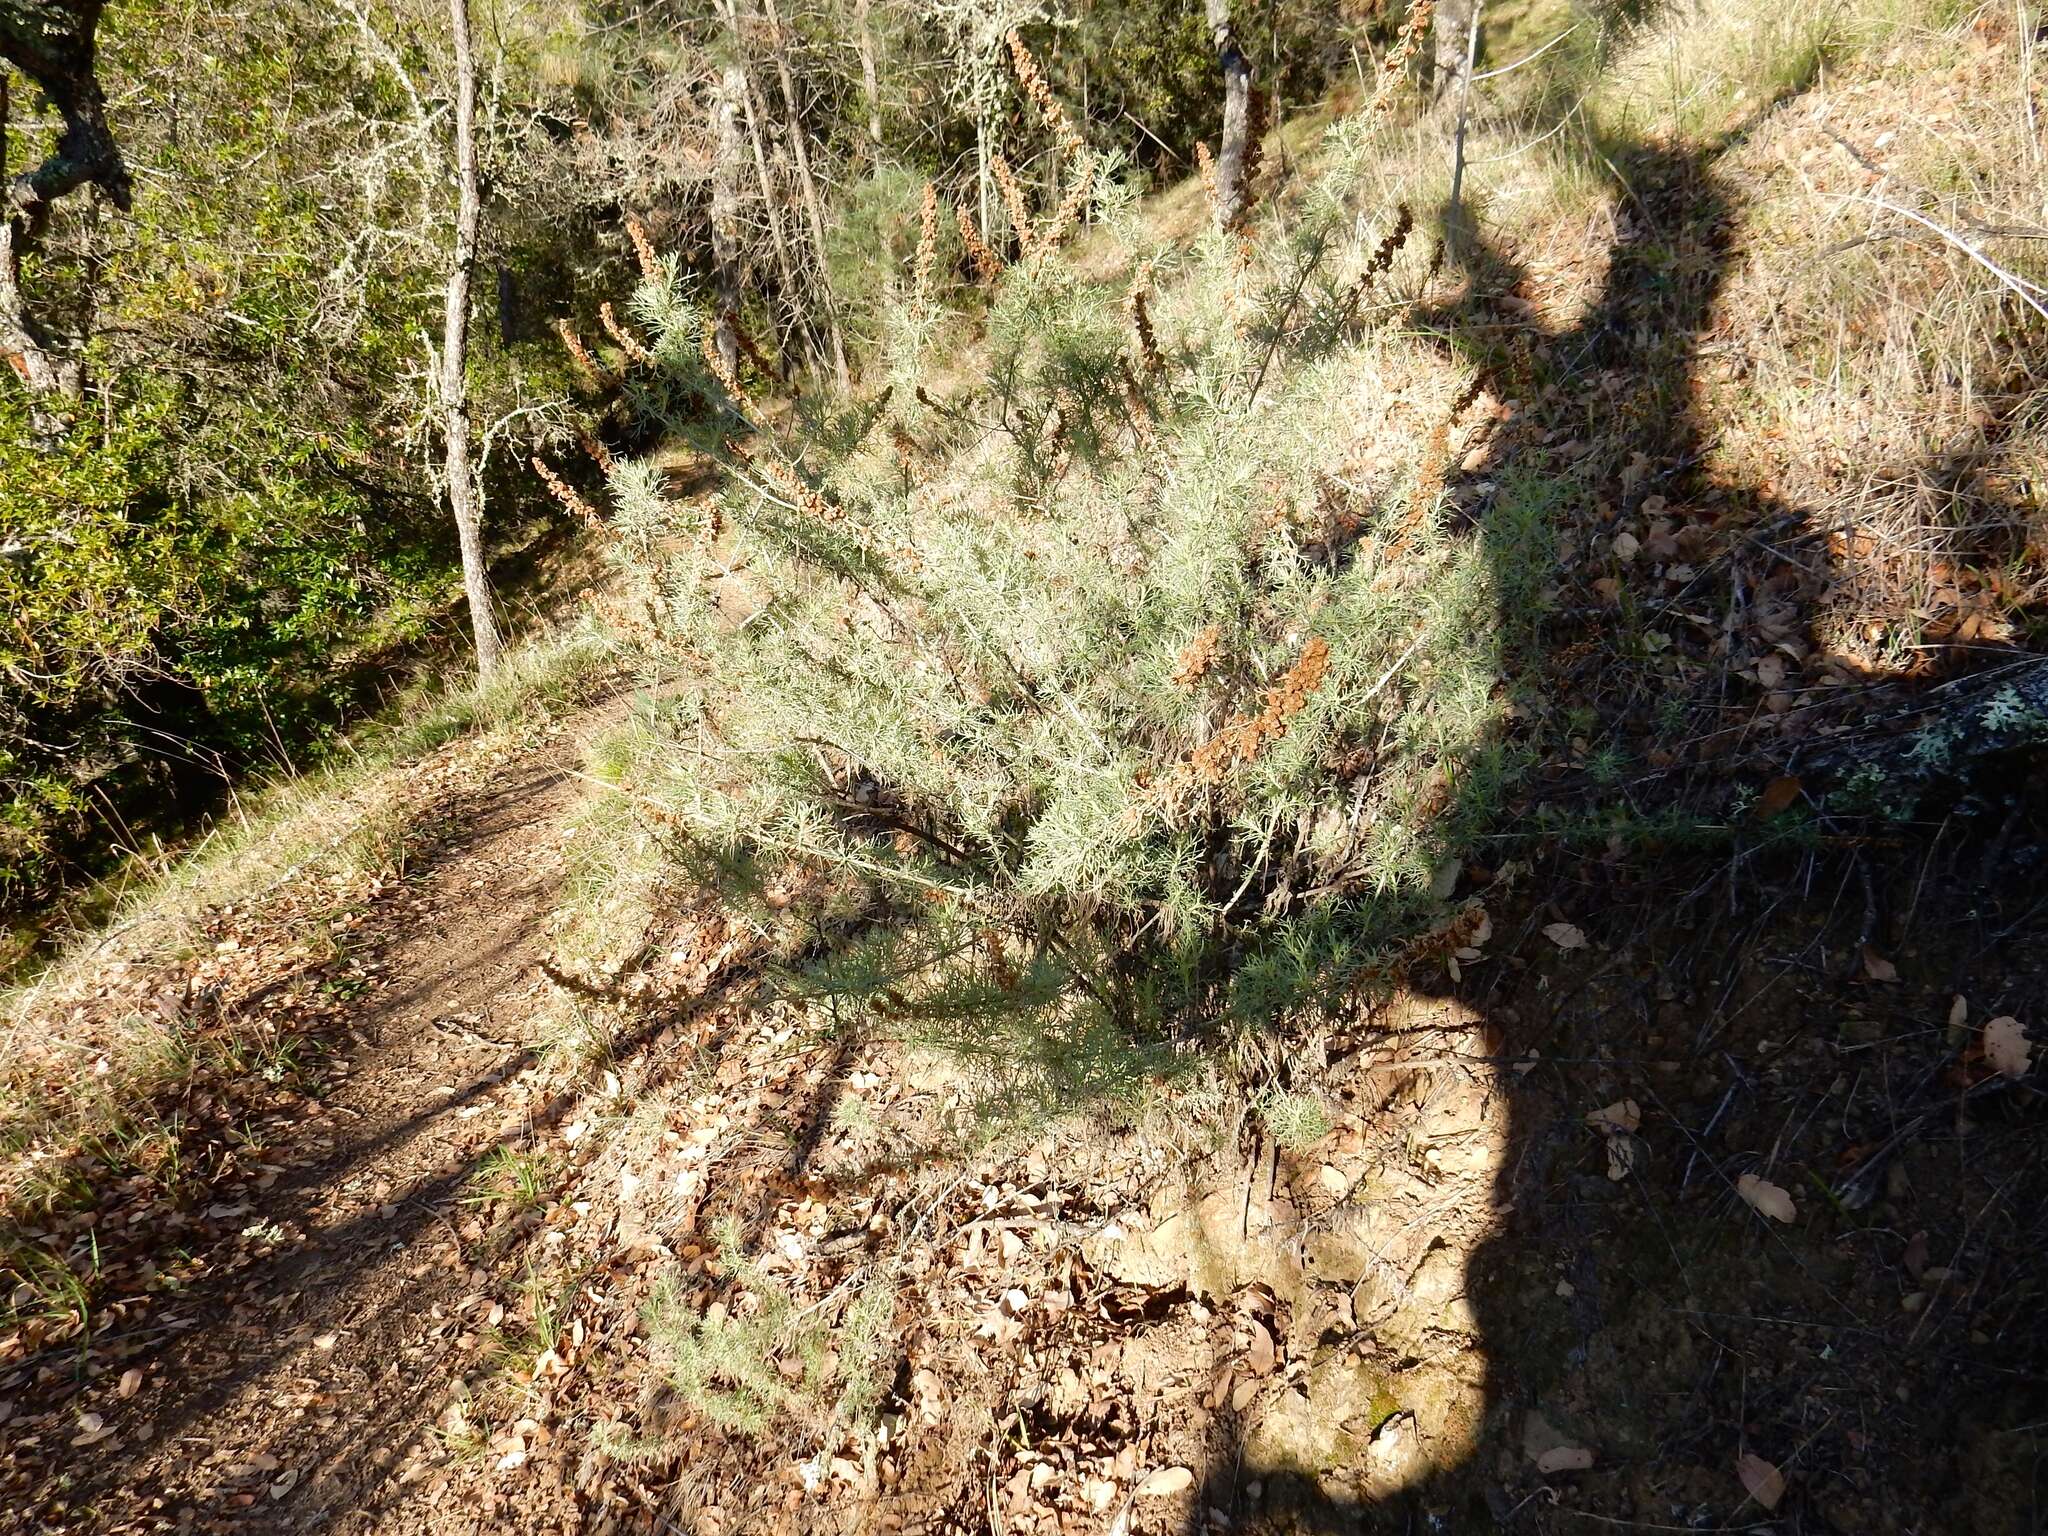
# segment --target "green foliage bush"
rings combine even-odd
[[[43,443],[20,390],[0,392],[0,787],[0,912],[28,907],[67,873],[105,868],[115,846],[174,831],[233,774],[309,763],[387,654],[448,618],[455,544],[424,470],[422,329],[438,321],[444,237],[438,144],[413,142],[406,93],[345,13],[289,3],[200,11],[186,5],[114,8],[100,27],[100,65],[128,161],[148,170],[128,217],[76,197],[61,201],[27,281],[45,318],[83,336],[89,393],[61,441]],[[555,345],[517,367],[480,323],[475,389],[481,421],[561,384]],[[528,258],[569,236],[502,218],[500,241]],[[438,62],[428,45],[379,15],[413,77],[429,79]],[[26,154],[53,128],[18,91],[13,127]],[[493,490],[514,456],[499,453]]]
[[[724,1428],[759,1435],[785,1415],[820,1418],[824,1411],[857,1431],[866,1429],[890,1381],[885,1365],[896,1293],[886,1276],[874,1275],[844,1303],[836,1320],[820,1308],[798,1309],[791,1289],[744,1253],[736,1224],[725,1222],[715,1232],[721,1265],[736,1285],[732,1304],[718,1303],[700,1311],[674,1276],[658,1281],[642,1315],[658,1370],[682,1401]],[[644,1458],[653,1447],[613,1447],[629,1460],[636,1449]]]
[[[665,614],[669,642],[708,687],[701,717],[637,775],[687,865],[723,887],[811,911],[822,941],[801,985],[848,1017],[983,1053],[1022,1091],[1093,1097],[1126,1090],[1194,1032],[1261,1025],[1361,983],[1394,944],[1436,913],[1435,874],[1485,824],[1514,765],[1500,735],[1503,651],[1540,611],[1548,509],[1536,495],[1503,497],[1475,533],[1442,498],[1442,464],[1373,464],[1356,422],[1393,350],[1336,315],[1367,251],[1340,165],[1296,230],[1245,265],[1236,243],[1211,234],[1185,256],[1160,314],[1164,370],[1147,374],[1118,282],[1092,281],[1059,252],[1012,267],[989,298],[982,373],[945,397],[903,386],[938,375],[951,332],[899,302],[891,328],[899,385],[885,401],[820,421],[787,442],[727,445],[722,541],[675,515],[646,474],[624,469],[614,482],[636,570]],[[1433,410],[1448,412],[1468,375],[1441,369]],[[644,317],[688,308],[673,292],[643,293]],[[1171,253],[1127,248],[1123,265],[1171,264]],[[1091,237],[1136,241],[1134,226]]]

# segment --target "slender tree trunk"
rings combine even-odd
[[[883,141],[880,92],[869,0],[855,0],[855,18],[867,116],[867,124],[873,157],[879,162]]]
[[[1468,56],[1479,0],[1438,0],[1432,31],[1430,90],[1437,99],[1453,89],[1461,89],[1470,67]]]
[[[740,105],[743,109],[746,133],[756,174],[761,202],[780,278],[784,309],[795,318],[790,329],[801,331],[800,290],[796,267],[783,228],[780,200],[776,196],[765,147],[762,121],[764,114],[747,56],[734,0],[726,0],[723,8],[741,73],[742,93]],[[778,352],[789,351],[778,335]]]
[[[759,94],[749,76],[745,101],[747,129],[763,207],[782,285],[785,334],[800,335],[804,329],[798,266],[784,229],[781,204],[776,192],[766,153]],[[794,349],[785,345],[780,349],[794,356]],[[785,358],[783,368],[786,377],[789,368]]]
[[[774,0],[764,0],[764,11],[773,35],[773,51],[786,113],[792,147],[810,226],[836,373],[842,390],[851,391],[851,381],[827,263],[826,233],[821,200],[812,171],[792,73],[788,62],[785,32]]]
[[[1252,69],[1238,41],[1230,12],[1230,0],[1206,0],[1206,16],[1224,79],[1225,95],[1221,141],[1216,162],[1216,213],[1219,225],[1225,229],[1236,228],[1246,213],[1247,201],[1244,172],[1249,128]]]
[[[501,647],[483,551],[475,484],[470,457],[470,423],[466,368],[471,282],[476,259],[480,205],[475,137],[476,81],[467,0],[449,0],[456,68],[455,141],[459,197],[446,300],[440,388],[444,416],[445,466],[450,508],[457,527],[464,580],[474,634],[479,679],[487,682],[498,669]]]
[[[713,258],[720,310],[716,327],[717,346],[727,370],[737,373],[739,354],[736,326],[742,288],[739,218],[739,183],[743,170],[743,147],[739,119],[746,78],[737,62],[726,65],[715,106],[716,146],[711,205],[711,223]]]
[[[979,226],[985,238],[991,227],[992,213],[991,182],[991,158],[986,111],[978,107],[976,125],[977,187]]]
[[[82,399],[84,366],[75,350],[61,344],[32,312],[22,285],[22,261],[40,245],[55,202],[83,186],[94,184],[123,212],[131,206],[131,179],[106,118],[105,98],[96,76],[96,30],[102,9],[101,0],[0,0],[0,57],[27,76],[62,117],[63,128],[50,152],[38,163],[28,164],[7,182],[0,212],[0,350],[33,397],[32,416],[38,436],[52,441],[65,430],[65,414]],[[0,146],[4,146],[8,100],[0,79]]]
[[[1469,98],[1484,0],[1470,0],[1468,35],[1461,61],[1452,177],[1446,223],[1446,237],[1454,253],[1461,248],[1463,229],[1461,198],[1465,166],[1465,147],[1469,116]]]

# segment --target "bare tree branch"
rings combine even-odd
[[[56,201],[87,184],[95,185],[123,212],[132,205],[130,176],[106,118],[105,98],[96,76],[96,32],[103,0],[0,0],[0,56],[34,81],[62,117],[65,126],[48,156],[7,183],[5,224],[0,224],[0,348],[35,397],[75,402],[83,390],[83,359],[63,348],[31,312],[21,285],[22,258],[39,244]],[[62,425],[54,415],[39,415],[38,426],[53,433]],[[4,133],[8,99],[0,88],[0,133]]]

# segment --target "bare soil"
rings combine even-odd
[[[0,1417],[6,1417],[1,1527],[29,1530],[374,1528],[394,1467],[438,1413],[453,1350],[445,1310],[470,1287],[455,1230],[469,1178],[492,1147],[522,1145],[561,1107],[536,1089],[538,963],[561,861],[560,820],[577,799],[573,730],[556,729],[505,758],[464,761],[453,790],[428,764],[418,774],[441,832],[423,859],[361,911],[347,978],[365,989],[301,1047],[307,1076],[284,1084],[195,1085],[185,1095],[188,1153],[213,1153],[208,1185],[167,1202],[149,1179],[127,1179],[90,1211],[52,1222],[92,1249],[96,1320],[88,1346],[61,1344],[0,1364]],[[303,963],[264,988],[268,997],[335,979]]]

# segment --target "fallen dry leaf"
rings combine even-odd
[[[1738,1177],[1737,1189],[1742,1199],[1763,1215],[1784,1223],[1792,1223],[1796,1217],[1796,1209],[1792,1196],[1782,1187],[1748,1173]]]
[[[1248,1367],[1254,1375],[1262,1376],[1271,1373],[1276,1363],[1276,1348],[1272,1333],[1261,1323],[1255,1320],[1250,1323],[1250,1337],[1246,1357]]]
[[[1983,1028],[1983,1049],[1986,1060],[1999,1073],[2010,1078],[2020,1078],[2030,1070],[2032,1063],[2032,1047],[2024,1028],[2014,1016],[2001,1016],[1988,1021]]]
[[[1624,1099],[1589,1113],[1585,1117],[1586,1124],[1607,1134],[1633,1132],[1640,1128],[1641,1114],[1639,1104],[1632,1099]]]
[[[1929,1268],[1930,1249],[1928,1233],[1923,1230],[1914,1233],[1902,1254],[1902,1265],[1917,1284]]]
[[[1746,1451],[1738,1457],[1736,1465],[1737,1475],[1751,1498],[1766,1511],[1775,1510],[1785,1491],[1785,1478],[1774,1464]]]
[[[1193,1485],[1194,1475],[1190,1468],[1183,1466],[1173,1466],[1154,1471],[1138,1484],[1134,1492],[1136,1497],[1160,1497],[1180,1493]]]
[[[143,1373],[139,1368],[131,1367],[123,1372],[118,1384],[118,1394],[122,1399],[132,1398],[140,1388],[143,1378]]]
[[[1605,1144],[1608,1160],[1607,1174],[1611,1182],[1622,1182],[1639,1166],[1642,1157],[1643,1143],[1636,1137],[1625,1132],[1609,1134]]]
[[[1539,1473],[1549,1474],[1590,1469],[1594,1463],[1593,1453],[1588,1449],[1580,1447],[1558,1446],[1544,1452],[1535,1460]]]
[[[1782,776],[1773,780],[1767,785],[1754,806],[1753,813],[1757,820],[1767,820],[1781,813],[1798,800],[1802,787],[1801,782],[1797,777]]]
[[[1862,961],[1866,975],[1872,980],[1885,983],[1896,982],[1898,978],[1896,968],[1891,962],[1882,956],[1869,945],[1862,947]]]
[[[1561,949],[1569,951],[1586,947],[1588,941],[1582,930],[1575,925],[1567,922],[1556,922],[1545,926],[1543,932]]]

